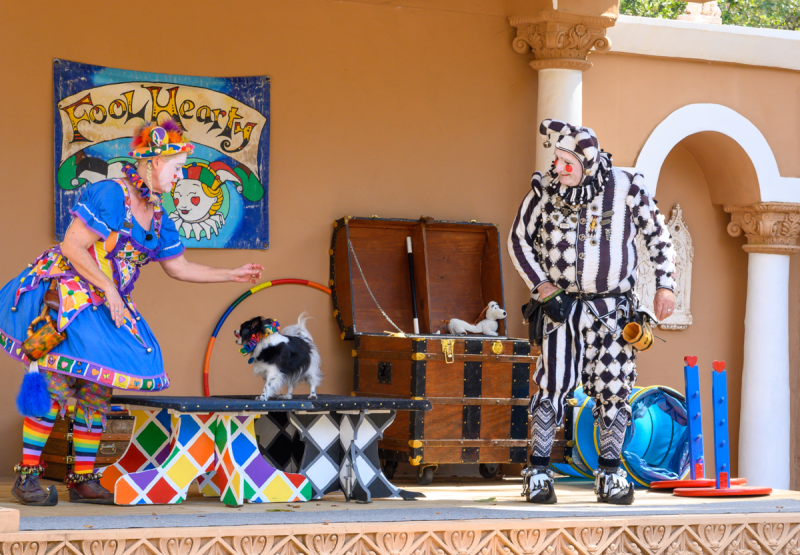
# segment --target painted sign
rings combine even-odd
[[[145,123],[172,118],[182,127],[195,148],[184,169],[184,175],[162,199],[164,209],[179,230],[183,243],[190,248],[264,249],[269,245],[268,205],[270,77],[210,78],[137,72],[90,65],[56,59],[54,63],[55,137],[55,240],[62,240],[71,219],[69,212],[85,186],[100,180],[123,177],[122,168],[126,162],[134,162],[128,151],[133,132]]]

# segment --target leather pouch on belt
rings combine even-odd
[[[36,361],[49,352],[55,347],[66,339],[66,332],[58,332],[55,323],[49,315],[49,309],[58,310],[58,293],[52,286],[45,294],[44,302],[40,316],[33,320],[29,326],[27,332],[27,338],[22,345],[22,349],[30,361]],[[36,326],[41,323],[45,324],[36,331]],[[55,308],[52,307],[53,302],[55,302]]]

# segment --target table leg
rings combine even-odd
[[[217,471],[216,470],[197,477],[196,481],[197,481],[200,492],[204,497],[221,497],[221,493]]]
[[[240,505],[245,501],[256,503],[275,502],[304,502],[310,500],[313,493],[311,484],[307,478],[299,474],[288,473],[278,470],[268,463],[259,451],[254,426],[260,415],[232,416],[220,415],[220,424],[217,429],[217,444],[218,462],[217,472],[221,493],[221,500],[230,506]]]
[[[313,498],[318,499],[326,494],[340,490],[339,480],[340,464],[342,457],[342,450],[339,440],[339,415],[332,413],[299,414],[288,412],[289,419],[298,431],[305,446],[299,472],[309,480],[313,489]]]
[[[131,410],[129,414],[135,418],[134,427],[130,442],[124,454],[116,463],[100,470],[102,474],[100,482],[107,490],[112,491],[118,479],[122,476],[134,472],[155,468],[161,465],[170,453],[169,445],[172,429],[171,416],[168,411],[157,409],[153,410]]]
[[[216,460],[215,453],[215,443],[217,420],[214,414],[181,414],[177,419],[177,425],[173,427],[172,439],[174,443],[170,454],[160,466],[123,475],[117,481],[114,488],[115,502],[119,505],[152,504],[173,504],[182,502],[186,497],[190,485],[198,477],[214,470]]]
[[[383,436],[384,431],[395,420],[396,412],[375,412],[363,411],[357,414],[342,414],[340,425],[340,441],[344,458],[342,468],[348,467],[352,469],[350,474],[355,476],[349,496],[346,483],[341,484],[348,498],[352,497],[361,502],[371,502],[372,498],[395,498],[412,499],[425,496],[421,493],[402,490],[393,485],[382,471],[378,454],[378,442]]]

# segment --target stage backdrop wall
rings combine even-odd
[[[0,277],[4,283],[53,242],[53,58],[139,71],[209,76],[270,75],[271,83],[270,250],[190,250],[191,260],[228,267],[254,261],[266,266],[266,279],[297,277],[327,283],[329,246],[333,219],[346,215],[477,220],[498,223],[504,237],[528,185],[538,127],[536,75],[511,47],[513,34],[499,2],[446,3],[450,9],[422,9],[317,0],[244,2],[234,14],[223,3],[199,0],[191,8],[142,0],[130,19],[109,18],[77,30],[63,21],[94,21],[109,8],[96,0],[68,4],[49,0],[32,14],[25,6],[10,5],[0,25],[6,44],[26,45],[3,60],[4,74],[14,77],[0,92],[2,106],[15,106],[0,121],[0,185],[6,210],[0,222],[3,260]],[[785,103],[778,112],[764,97],[786,85],[788,71],[594,55],[595,67],[584,75],[584,118],[621,165],[631,165],[647,134],[673,109],[690,102],[716,102],[730,106],[758,125],[774,149],[784,175],[800,175],[800,162],[793,159],[797,132],[773,122],[798,121],[798,106]],[[680,201],[694,240],[693,326],[686,332],[659,332],[667,341],[641,357],[640,383],[682,387],[682,356],[696,353],[707,371],[713,358],[729,361],[733,454],[736,450],[747,260],[740,241],[726,236],[727,217],[710,200],[704,177],[689,149],[679,145],[664,165],[658,195],[665,212]],[[157,265],[145,267],[134,297],[160,340],[172,382],[169,394],[202,395],[201,369],[206,342],[219,316],[247,286],[185,284],[169,280]],[[313,290],[286,286],[262,292],[239,307],[221,331],[213,358],[212,393],[258,393],[263,387],[234,347],[232,329],[242,321],[258,314],[289,324],[305,309],[316,319],[309,324],[322,352],[326,379],[320,392],[348,394],[352,383],[351,344],[340,341],[329,298]],[[6,446],[0,454],[0,474],[9,475],[21,452],[21,419],[11,407],[22,373],[18,365],[2,357],[0,367],[7,385],[0,393],[0,430]],[[504,254],[505,288],[511,334],[524,335],[518,311],[529,295]],[[172,37],[178,37],[179,48],[162,48],[155,57],[147,49]],[[638,86],[633,70],[649,71],[648,87]],[[142,38],[148,21],[153,20],[154,40]],[[793,326],[797,326],[798,298],[793,293]],[[800,271],[795,259],[792,270],[795,285]],[[703,395],[710,398],[709,379]]]

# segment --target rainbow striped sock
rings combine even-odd
[[[77,407],[73,429],[73,442],[75,458],[74,474],[90,474],[94,472],[95,462],[102,431],[102,415],[95,413],[91,425],[87,424],[85,415],[82,407]]]
[[[40,464],[42,451],[53,427],[58,414],[59,404],[53,401],[50,411],[45,416],[40,419],[27,417],[24,419],[23,432],[23,454],[22,465],[27,466],[36,466]]]

